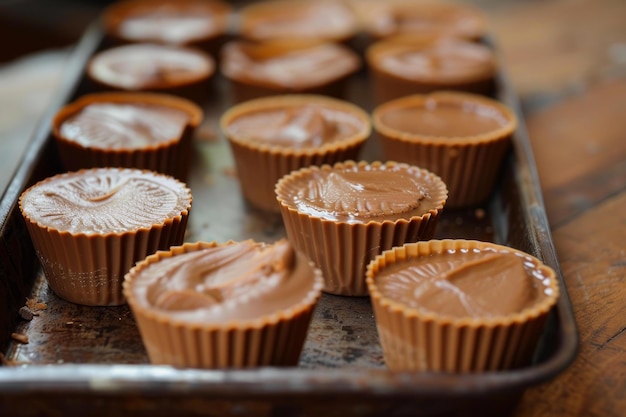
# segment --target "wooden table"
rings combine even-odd
[[[579,330],[580,348],[578,357],[568,369],[553,381],[527,391],[515,417],[558,416],[626,416],[626,2],[621,0],[581,1],[554,0],[549,2],[482,2],[490,15],[494,34],[502,51],[504,62],[521,99],[534,152],[553,238]]]

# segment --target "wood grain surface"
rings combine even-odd
[[[490,14],[493,30],[502,51],[503,59],[522,102],[538,169],[553,238],[580,333],[580,348],[578,357],[568,369],[554,380],[527,391],[516,413],[516,417],[558,416],[613,417],[626,416],[626,2],[620,0],[574,1],[557,0],[544,2],[530,1],[485,2],[484,7]]]

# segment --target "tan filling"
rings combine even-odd
[[[226,129],[230,136],[240,139],[269,145],[299,149],[304,148],[314,148],[351,137],[362,129],[362,122],[357,118],[349,113],[324,107],[319,105],[312,104],[306,105],[263,109],[241,115],[230,122]]]
[[[540,290],[541,280],[540,272],[526,259],[512,253],[485,251],[477,252],[472,251],[465,253],[452,253],[436,254],[393,264],[381,271],[376,277],[376,283],[383,296],[412,308],[452,317],[485,317],[504,316],[520,312],[536,303],[545,294]]]
[[[77,113],[64,120],[60,127],[60,133],[63,138],[77,143],[83,146],[102,149],[135,149],[175,140],[180,138],[190,118],[187,112],[169,107],[159,105],[139,103],[107,103],[103,102],[87,105]]]

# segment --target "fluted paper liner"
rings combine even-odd
[[[529,365],[544,327],[547,316],[559,297],[559,288],[554,271],[532,256],[515,249],[487,242],[460,240],[435,240],[406,244],[384,252],[371,261],[367,268],[367,281],[386,365],[392,370],[405,371],[426,371],[462,373],[513,369]],[[448,317],[407,307],[382,295],[376,286],[376,275],[393,263],[451,250],[472,249],[494,248],[520,254],[533,260],[548,278],[549,283],[544,283],[550,290],[546,296],[533,305],[520,312],[506,316],[487,318],[468,318]]]
[[[302,301],[288,309],[247,321],[234,320],[218,324],[193,323],[174,319],[165,312],[143,306],[136,299],[133,293],[133,281],[148,266],[165,258],[236,242],[230,241],[225,243],[209,242],[184,243],[180,246],[173,247],[168,251],[159,251],[140,262],[128,272],[124,282],[124,292],[136,321],[150,360],[154,364],[166,364],[179,367],[206,368],[246,368],[264,366],[297,366],[312,316],[321,294],[322,279],[320,270],[311,264],[313,275],[311,279],[316,281],[310,292]],[[305,259],[302,253],[296,255]]]
[[[192,200],[191,192],[187,189],[189,193],[189,206],[177,216],[169,218],[162,223],[122,233],[107,233],[99,234],[73,233],[42,225],[28,216],[22,209],[22,201],[20,197],[20,208],[38,258],[42,266],[47,283],[54,293],[60,297],[73,303],[92,306],[110,306],[127,304],[121,288],[125,275],[138,261],[155,252],[183,242]],[[53,176],[33,186],[53,180]]]
[[[193,136],[198,126],[203,121],[203,111],[198,105],[184,98],[163,94],[152,93],[105,92],[85,95],[66,105],[56,113],[52,125],[52,132],[57,144],[62,162],[66,170],[71,171],[85,168],[102,167],[124,167],[150,170],[173,176],[183,181],[187,179],[191,162],[192,144]],[[75,141],[64,138],[60,132],[61,125],[69,118],[73,116],[89,105],[96,103],[142,103],[160,105],[183,111],[189,115],[189,119],[180,137],[174,137],[166,142],[159,142],[140,148],[118,149],[105,149],[101,147],[93,147],[81,145]]]
[[[445,185],[431,173],[420,169],[421,174],[435,179],[439,184],[440,196],[433,196],[433,200],[439,200],[438,207],[422,214],[400,219],[378,221],[372,220],[362,223],[352,223],[327,219],[302,212],[289,203],[289,196],[297,192],[294,182],[301,178],[309,176],[316,170],[342,170],[357,166],[368,166],[367,162],[344,161],[331,165],[306,167],[285,176],[276,184],[276,198],[279,204],[283,221],[288,238],[294,246],[308,255],[313,262],[321,268],[325,281],[324,292],[349,296],[368,296],[368,290],[365,280],[365,270],[369,261],[385,250],[409,242],[431,239],[435,233],[439,217],[446,202],[447,192]],[[399,164],[389,160],[386,165],[391,166]],[[382,165],[377,160],[372,166]]]
[[[483,203],[492,192],[505,157],[511,146],[511,138],[517,126],[517,117],[509,107],[497,101],[478,95],[467,93],[442,91],[426,95],[413,95],[390,101],[377,107],[372,114],[374,128],[378,135],[386,158],[416,165],[429,170],[440,176],[449,188],[448,207],[466,207]],[[506,123],[495,130],[481,135],[462,137],[425,136],[397,130],[385,125],[382,120],[383,114],[397,108],[424,106],[428,100],[453,103],[461,105],[480,107],[496,112],[506,119]]]
[[[369,116],[364,110],[346,101],[323,96],[305,94],[301,95],[293,94],[255,99],[234,106],[222,116],[220,122],[221,130],[228,140],[232,149],[242,193],[246,200],[261,210],[278,213],[280,209],[276,201],[274,190],[276,183],[280,178],[294,170],[313,165],[331,164],[337,162],[357,158],[361,149],[371,133],[371,124]],[[362,119],[362,128],[355,135],[314,148],[298,149],[270,145],[229,135],[226,128],[232,120],[244,114],[261,110],[289,106],[297,107],[308,104],[317,104],[353,114]]]

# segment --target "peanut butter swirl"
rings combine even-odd
[[[163,258],[145,268],[134,279],[133,289],[139,303],[163,312],[175,318],[206,323],[223,323],[233,320],[251,320],[291,308],[321,289],[321,280],[315,280],[312,267],[305,257],[297,254],[289,243],[283,239],[272,245],[247,241],[222,245]]]
[[[176,140],[180,138],[190,118],[186,112],[162,105],[142,103],[103,103],[88,104],[79,112],[66,119],[60,126],[60,133],[62,137],[86,147],[105,149],[135,149]]]
[[[435,253],[422,257],[396,263],[385,268],[376,277],[377,285],[382,295],[409,307],[446,316],[483,318],[504,316],[520,312],[536,303],[546,295],[543,291],[550,291],[542,283],[546,278],[533,259],[509,252],[500,252],[490,249],[479,250],[473,249]]]
[[[492,106],[466,101],[446,101],[432,97],[421,103],[404,107],[395,108],[384,113],[381,117],[381,121],[387,126],[398,131],[430,137],[470,137],[496,131],[510,122],[502,112]]]
[[[25,213],[33,220],[44,226],[51,227],[65,232],[90,234],[101,233],[119,233],[152,226],[179,215],[190,207],[191,199],[190,192],[183,184],[170,177],[133,169],[123,169],[103,168],[75,172],[52,177],[34,186],[23,195],[21,203]]]
[[[222,25],[217,23],[213,11],[199,3],[187,5],[183,8],[165,4],[139,11],[130,15],[120,23],[118,30],[123,37],[137,41],[148,39],[153,39],[172,44],[184,44],[190,41],[209,36],[222,30]]]
[[[214,62],[208,57],[195,50],[178,47],[145,43],[139,43],[112,48],[99,53],[92,58],[89,67],[90,75],[98,81],[130,90],[136,90],[161,86],[178,85],[201,79],[214,72]]]
[[[341,140],[352,136],[362,130],[363,122],[355,115],[342,111],[315,104],[308,104],[304,105],[263,109],[241,115],[230,122],[226,128],[229,135],[248,141],[259,142],[272,146],[286,147],[298,149],[319,147],[325,144]]]
[[[357,70],[360,66],[360,61],[357,55],[346,47],[331,43],[301,47],[294,47],[266,44],[259,45],[251,43],[232,42],[223,47],[222,71],[230,77],[236,79],[255,81],[260,84],[270,84],[292,89],[296,89],[320,85],[345,76]]]
[[[432,82],[453,82],[459,80],[465,80],[482,79],[493,74],[495,70],[495,62],[491,51],[486,47],[468,42],[458,42],[449,41],[436,43],[429,47],[423,47],[398,46],[397,50],[388,52],[382,56],[378,64],[382,68],[388,72],[407,79],[413,79]]]
[[[327,170],[314,170],[308,175],[297,179],[296,184],[292,187],[293,193],[290,197],[291,203],[298,211],[326,219],[353,222],[381,221],[386,219],[393,220],[421,215],[435,209],[441,205],[444,186],[438,178],[417,168],[406,165],[355,165],[349,169]]]

